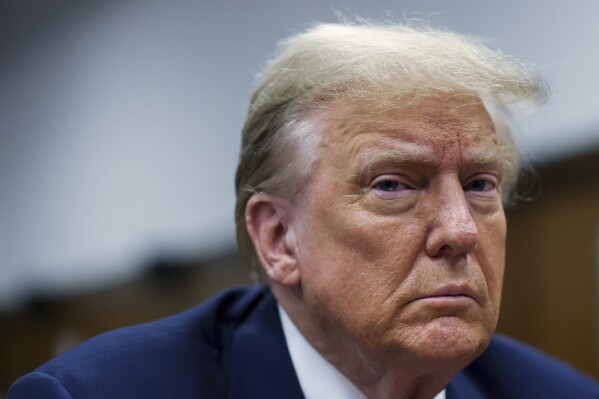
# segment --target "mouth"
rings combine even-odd
[[[444,303],[457,303],[474,301],[479,303],[478,297],[474,289],[469,284],[445,284],[437,288],[418,297],[416,300],[421,300]]]

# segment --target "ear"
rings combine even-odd
[[[289,201],[272,194],[262,193],[256,193],[248,201],[245,212],[246,224],[257,254],[266,273],[272,281],[289,287],[298,285],[300,281],[300,274],[296,257],[296,245],[295,234],[290,222],[293,209]]]

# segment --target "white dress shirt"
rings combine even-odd
[[[284,333],[288,348],[301,388],[306,399],[368,399],[365,395],[349,380],[312,347],[293,323],[280,305],[278,307]],[[433,399],[446,399],[445,390],[443,390]]]

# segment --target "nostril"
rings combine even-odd
[[[442,254],[446,253],[452,249],[451,246],[447,245],[443,245],[439,251],[440,254]]]

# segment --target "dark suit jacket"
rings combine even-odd
[[[120,399],[153,399],[158,398],[181,399],[193,398],[214,399],[224,398],[299,399],[303,397],[286,345],[274,298],[268,289],[264,287],[230,289],[186,312],[153,322],[106,333],[90,340],[18,380],[10,390],[7,399]],[[496,336],[484,354],[455,377],[447,388],[447,399],[508,398],[544,399],[551,398],[599,398],[599,387],[591,380],[579,374],[571,368],[532,349],[504,337]]]

